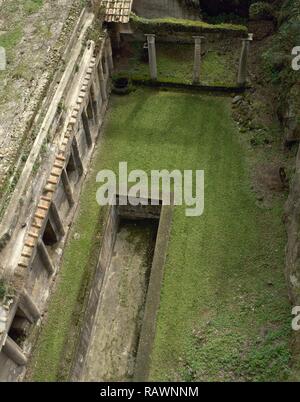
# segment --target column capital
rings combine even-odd
[[[156,35],[154,34],[145,34],[146,37],[149,43],[154,43],[155,41],[155,39]]]
[[[207,39],[203,36],[193,36],[194,42],[195,40],[195,45],[201,45],[203,39]]]
[[[249,33],[247,38],[242,38],[240,39],[244,42],[249,42],[253,41],[254,34],[253,33]]]

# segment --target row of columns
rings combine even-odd
[[[103,103],[107,102],[108,96],[107,86],[108,78],[112,73],[114,67],[112,49],[111,45],[111,41],[109,37],[107,37],[103,47],[101,56],[93,82],[91,83],[90,92],[88,95],[88,102],[87,106],[83,111],[81,115],[82,122],[87,144],[90,149],[93,143],[92,133],[91,131],[94,126],[99,124],[99,115],[101,111],[101,107]],[[92,121],[92,127],[89,126]]]
[[[25,289],[19,297],[18,306],[21,310],[28,321],[32,324],[36,322],[40,318],[41,314],[37,306]],[[22,366],[27,364],[28,358],[20,346],[8,335],[2,349],[7,356],[18,365]],[[92,107],[95,100],[92,95],[95,97],[95,93],[98,91],[102,101],[107,101],[106,77],[102,68],[101,59],[100,61],[99,75],[95,76],[97,91],[95,85],[93,88],[94,93],[90,93],[90,102]],[[42,238],[39,238],[37,245],[37,251],[45,268],[51,277],[55,271],[55,267]],[[78,170],[79,175],[82,175],[84,171],[83,163],[80,154],[78,143],[75,136],[72,143],[70,158],[73,158],[74,164]],[[61,237],[65,234],[63,223],[56,205],[52,201],[50,209],[51,218],[55,226],[55,229]],[[69,178],[68,173],[64,167],[61,178],[68,201],[72,208],[75,202],[72,187]],[[106,72],[110,75],[113,70],[113,58],[110,40],[109,37],[106,42],[103,54],[108,71]],[[88,126],[88,116],[84,110],[82,117],[87,141],[89,148],[92,144],[92,138],[90,130]],[[92,109],[92,113],[96,115],[96,111]]]
[[[237,82],[238,86],[244,86],[247,81],[247,71],[249,48],[250,43],[253,39],[253,35],[249,34],[248,38],[242,38],[242,47],[239,64]],[[195,44],[194,57],[193,82],[194,84],[198,84],[200,81],[201,73],[202,51],[202,41],[206,38],[202,36],[193,36]],[[155,34],[147,34],[148,51],[150,72],[150,76],[152,80],[157,80],[158,76],[157,69],[157,59],[156,55]]]

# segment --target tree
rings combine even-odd
[[[234,13],[238,15],[247,17],[249,12],[249,7],[251,3],[251,0],[200,0],[200,4],[202,11],[211,16],[214,16],[225,13]]]

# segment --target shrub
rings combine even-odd
[[[3,300],[6,293],[6,287],[4,282],[1,278],[0,280],[0,301],[2,301]]]
[[[249,14],[250,12],[250,18],[256,20],[272,20],[274,17],[274,12],[273,8],[270,3],[262,2],[256,2],[256,3],[251,4]]]
[[[243,35],[247,35],[248,30],[245,25],[227,24],[224,23],[220,24],[211,24],[201,21],[195,21],[183,19],[167,18],[162,18],[148,19],[140,17],[132,13],[130,21],[132,26],[134,30],[140,31],[144,33],[166,33],[181,32],[204,33],[224,33],[229,34],[234,36]]]

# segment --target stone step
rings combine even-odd
[[[58,181],[51,178],[48,178],[47,183],[50,184],[55,185],[55,187],[58,183]]]
[[[65,162],[66,160],[66,158],[65,157],[61,155],[57,155],[56,158],[57,160]]]
[[[50,206],[50,203],[44,204],[41,203],[41,201],[38,205],[38,208],[42,209],[46,211],[48,211]]]
[[[64,144],[62,143],[60,147],[60,151],[61,153],[65,153],[67,148],[66,144]]]
[[[36,212],[34,216],[39,219],[44,220],[46,216],[46,214],[44,212],[46,211],[42,210],[38,210],[38,212]]]
[[[50,202],[51,204],[52,198],[51,197],[43,196],[41,196],[41,200],[48,202]]]
[[[60,164],[56,162],[53,164],[53,168],[54,167],[58,169],[63,169],[64,165],[63,167],[63,164]]]
[[[69,141],[69,138],[65,138],[65,136],[62,142],[62,145],[67,145]]]
[[[41,229],[42,227],[42,225],[34,222],[33,224],[32,222],[32,227],[36,228],[37,229]]]
[[[32,254],[30,251],[30,253],[26,251],[22,251],[21,256],[27,258],[31,258]]]
[[[57,168],[55,165],[51,171],[51,175],[57,177],[58,177],[62,174],[61,173],[62,168]]]
[[[31,242],[28,240],[25,241],[25,246],[29,248],[34,248],[35,247],[35,243],[33,242]]]
[[[53,188],[51,184],[47,184],[49,185],[46,185],[44,189],[46,192],[53,193],[55,192],[55,188]]]

